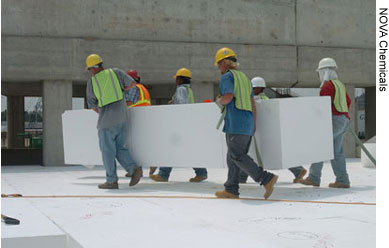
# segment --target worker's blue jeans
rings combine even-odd
[[[252,137],[248,135],[232,134],[226,134],[226,139],[228,150],[227,154],[228,176],[227,180],[224,185],[225,186],[225,190],[232,194],[239,195],[239,176],[241,169],[252,178],[256,182],[260,183],[261,185],[265,185],[275,176],[271,173],[266,171],[261,167],[259,167],[247,153],[248,153]]]
[[[170,176],[171,170],[172,172],[172,167],[161,167],[160,166],[158,175],[167,180],[168,180]],[[206,168],[193,168],[195,172],[196,176],[202,176],[207,177],[207,172]]]
[[[127,123],[120,123],[112,127],[98,130],[99,143],[102,156],[103,162],[106,172],[106,179],[107,183],[113,183],[118,181],[118,178],[116,170],[116,163],[115,159],[117,159],[124,169],[131,174],[132,174],[136,167],[136,163],[132,159],[128,150],[127,145],[128,131],[128,127]]]
[[[333,137],[334,155],[334,159],[331,160],[331,165],[334,173],[336,177],[336,181],[340,183],[349,185],[350,183],[348,175],[346,168],[346,163],[345,156],[343,150],[343,140],[345,132],[348,130],[349,124],[349,119],[343,115],[332,115]],[[309,178],[315,183],[320,184],[323,165],[323,162],[319,162],[311,165],[310,168]]]

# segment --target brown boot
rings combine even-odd
[[[98,188],[101,189],[116,189],[120,188],[118,186],[118,182],[110,183],[104,182],[106,183],[100,184],[99,183]]]
[[[168,180],[163,178],[157,174],[158,175],[151,175],[148,177],[155,181],[160,182],[167,182]]]
[[[264,187],[266,191],[264,195],[265,200],[266,199],[272,194],[274,187],[274,186],[278,179],[278,176],[274,175],[272,179],[266,184],[265,183]]]
[[[137,184],[140,180],[140,179],[142,176],[143,175],[143,171],[141,167],[137,167],[134,171],[130,181],[129,186],[133,186]]]
[[[132,177],[132,174],[128,172],[128,173],[125,174],[125,177]]]
[[[303,178],[307,172],[307,170],[303,169],[299,174],[293,181],[293,183],[297,183],[301,180],[303,179]]]
[[[155,170],[156,172],[157,167],[150,167],[149,170],[149,176],[154,174]]]
[[[330,183],[329,186],[329,187],[334,188],[350,188],[350,184],[346,184],[340,183],[336,181],[334,183]]]
[[[200,176],[196,175],[194,178],[190,178],[189,182],[199,182],[203,181],[207,179],[207,176]]]
[[[215,194],[217,198],[228,198],[235,199],[239,198],[239,195],[236,195],[226,191],[227,190],[222,190],[224,191],[217,191]]]
[[[306,179],[302,179],[298,182],[305,185],[311,185],[317,187],[318,187],[321,185],[314,182],[308,177]]]

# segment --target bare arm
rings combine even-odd
[[[220,102],[222,105],[226,105],[230,103],[233,99],[234,95],[232,93],[228,93],[224,95],[221,98]]]
[[[95,107],[91,109],[97,113],[99,113],[99,111],[97,107]]]

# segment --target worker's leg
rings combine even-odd
[[[251,157],[247,155],[250,145],[252,136],[244,135],[227,134],[226,136],[228,149],[227,156],[227,162],[230,171],[230,165],[233,170],[232,173],[233,178],[231,182],[233,187],[236,188],[235,183],[239,183],[239,174],[240,170],[242,170],[251,177],[252,177],[254,181],[259,183],[263,185],[267,184],[274,176],[273,174],[264,170],[255,163]],[[238,167],[239,170],[237,170],[233,167]],[[234,174],[237,173],[237,175]]]
[[[137,165],[136,164],[131,157],[129,152],[127,143],[128,139],[128,124],[126,123],[122,123],[117,127],[117,131],[118,133],[116,139],[116,157],[119,162],[122,166],[128,173],[133,174],[133,172]]]
[[[343,184],[349,185],[350,183],[348,175],[346,168],[346,161],[345,156],[343,150],[343,143],[344,135],[348,128],[349,122],[348,118],[343,115],[339,115],[337,116],[333,115],[333,121],[332,119],[333,124],[334,142],[334,158],[331,162],[332,168],[334,173],[336,177],[336,181]]]
[[[239,183],[246,183],[248,178],[248,176],[242,169],[239,174]]]
[[[158,175],[164,179],[168,180],[170,176],[171,170],[172,172],[172,167],[161,167],[160,166]]]
[[[118,181],[118,179],[116,171],[116,164],[115,160],[116,152],[116,147],[115,138],[116,134],[114,130],[106,128],[107,129],[102,129],[98,130],[99,144],[102,155],[102,156],[104,167],[106,171],[106,182],[109,183],[113,183]]]
[[[196,176],[207,177],[207,172],[206,168],[193,168],[195,172]]]
[[[300,166],[296,167],[289,168],[289,169],[294,175],[296,179],[304,169],[304,167]]]

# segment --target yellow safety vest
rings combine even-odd
[[[232,73],[234,77],[234,91],[235,103],[235,107],[240,110],[244,110],[252,112],[251,99],[252,89],[253,91],[252,86],[250,82],[245,74],[237,70],[230,70]]]
[[[92,85],[93,91],[98,101],[98,107],[102,107],[112,103],[123,99],[123,95],[121,87],[117,76],[115,72],[111,69],[106,69],[96,74],[92,78]]]
[[[333,103],[337,111],[343,113],[347,113],[348,111],[347,101],[346,94],[346,90],[344,85],[341,81],[337,80],[331,80],[335,88],[335,94]]]

